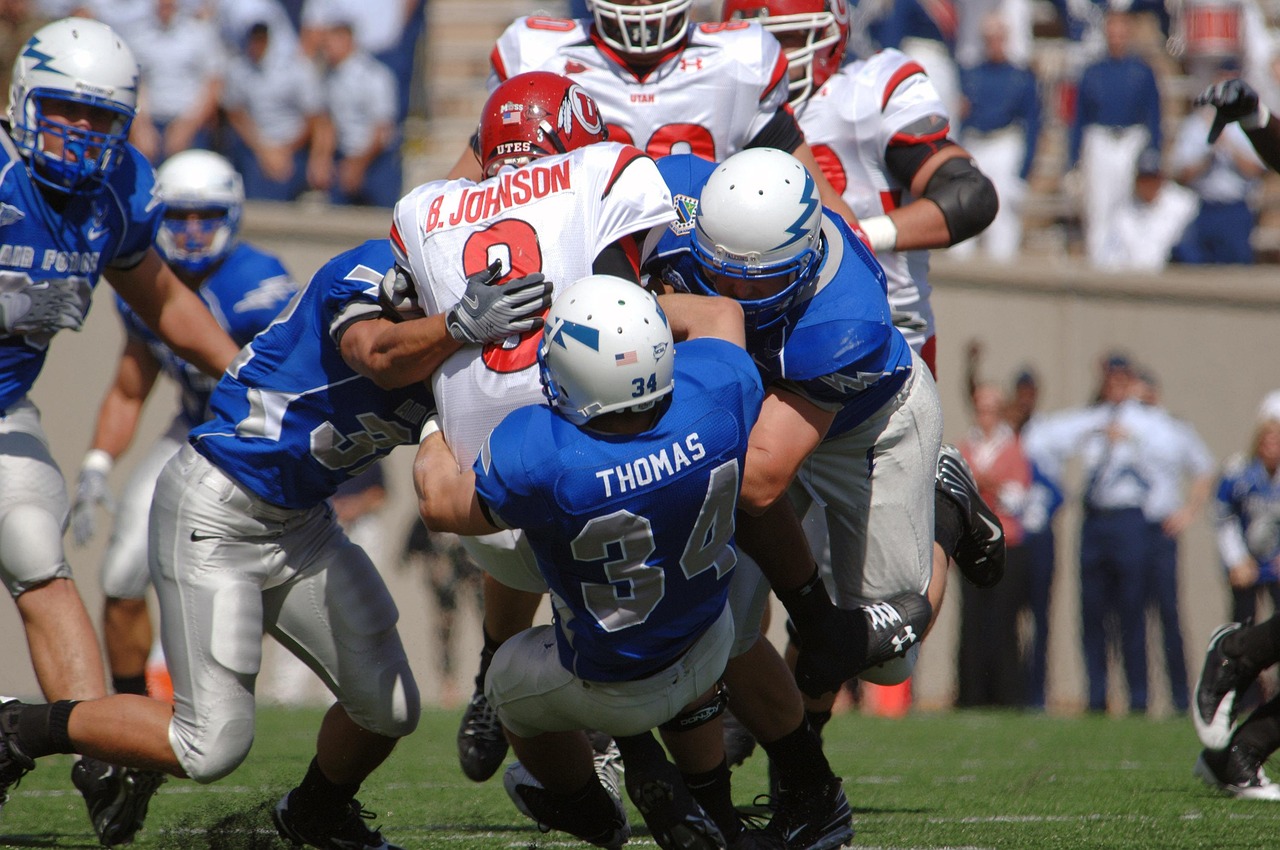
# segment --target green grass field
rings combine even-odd
[[[850,715],[839,716],[827,730],[827,750],[855,809],[855,847],[876,848],[1213,848],[1274,848],[1280,845],[1280,805],[1230,800],[1212,793],[1190,774],[1198,749],[1189,720],[1152,721],[1133,718],[1064,718],[1006,713],[961,712],[917,715],[897,721]],[[361,798],[375,812],[387,838],[408,848],[464,850],[587,846],[557,834],[543,836],[512,808],[497,778],[479,786],[466,781],[457,767],[453,740],[458,714],[434,709],[426,712],[418,730],[362,789]],[[301,777],[311,756],[319,712],[270,709],[261,712],[256,743],[247,762],[227,779],[207,787],[173,780],[162,788],[134,847],[194,850],[281,850],[266,808]],[[96,847],[82,802],[69,783],[69,759],[49,759],[22,781],[0,819],[0,847]],[[735,774],[736,799],[746,805],[765,785],[763,761],[755,756]],[[654,848],[634,810],[631,823],[638,829],[629,846]]]

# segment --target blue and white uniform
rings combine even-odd
[[[141,262],[150,248],[161,220],[162,207],[154,191],[155,176],[149,164],[134,148],[126,146],[122,162],[99,186],[65,195],[65,204],[56,210],[42,194],[7,133],[0,133],[0,292],[20,292],[30,287],[55,286],[78,294],[82,315],[87,314],[93,289],[105,268],[129,269]],[[26,396],[43,367],[55,329],[0,336],[0,527],[11,544],[0,559],[0,576],[13,596],[54,578],[71,578],[61,541],[69,506],[63,477],[48,450],[38,411]]]
[[[339,354],[340,335],[354,322],[377,316],[379,280],[394,261],[388,241],[367,242],[329,261],[268,328],[245,346],[210,396],[210,416],[159,475],[151,518],[150,568],[164,612],[163,644],[175,690],[175,715],[168,734],[181,765],[196,781],[209,782],[227,774],[245,758],[252,740],[254,681],[261,665],[261,634],[268,631],[320,675],[357,725],[384,736],[401,737],[414,729],[419,713],[418,692],[396,628],[398,610],[366,552],[346,538],[326,500],[341,483],[401,445],[414,442],[433,402],[425,383],[387,391],[353,370]]]
[[[166,462],[185,441],[190,429],[206,420],[208,400],[217,381],[177,355],[146,326],[118,295],[116,305],[129,338],[144,343],[157,364],[180,388],[181,406],[166,432],[155,440],[138,462],[123,489],[100,575],[104,593],[109,598],[143,599],[149,580],[146,551],[148,518],[157,477]],[[240,242],[200,287],[197,293],[226,332],[241,346],[247,344],[257,332],[268,326],[299,288],[276,257]]]
[[[1254,586],[1243,589],[1232,588],[1233,602],[1232,620],[1246,622],[1255,616],[1258,597],[1264,589],[1275,603],[1280,604],[1280,472],[1271,474],[1257,457],[1240,455],[1231,459],[1225,465],[1215,493],[1216,511],[1217,547],[1224,569],[1230,569],[1250,557],[1257,564],[1258,574]]]
[[[725,604],[736,559],[732,543],[734,514],[749,433],[759,413],[764,390],[748,355],[732,343],[704,337],[677,345],[673,396],[654,426],[637,435],[611,435],[576,426],[546,405],[526,406],[510,413],[489,436],[474,466],[477,492],[496,523],[524,529],[553,597],[555,624],[533,629],[503,643],[488,673],[486,694],[507,726],[520,735],[592,727],[618,735],[637,734],[664,723],[714,684],[722,674],[733,636]]]
[[[802,465],[789,490],[800,517],[814,504],[826,510],[835,600],[841,607],[854,607],[905,592],[925,593],[931,576],[934,514],[933,480],[941,437],[941,410],[933,377],[893,323],[882,268],[840,218],[824,210],[822,225],[824,255],[811,296],[796,303],[780,324],[761,332],[748,327],[747,346],[767,387],[787,390],[836,415],[823,441]],[[696,210],[687,205],[697,199],[711,168],[690,156],[672,156],[658,161],[676,205],[677,220],[652,250],[645,269],[680,288],[696,266],[687,247]],[[736,652],[745,651],[755,641],[769,588],[753,565],[734,581]]]

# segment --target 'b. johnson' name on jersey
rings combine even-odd
[[[674,442],[669,450],[664,448],[656,452],[628,461],[621,465],[596,471],[595,477],[604,483],[605,499],[613,496],[615,484],[620,495],[657,482],[680,471],[705,457],[706,451],[695,431],[687,435],[683,442]]]
[[[498,215],[509,207],[522,205],[570,189],[570,162],[566,160],[548,166],[528,165],[501,174],[472,189],[466,190],[457,195],[457,207],[445,216],[442,209],[447,195],[438,195],[429,206],[424,227],[426,232],[462,224],[470,224]]]

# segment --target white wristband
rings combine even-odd
[[[892,219],[887,215],[880,215],[858,220],[858,223],[867,237],[874,252],[878,253],[895,250],[898,230]]]
[[[1255,113],[1240,119],[1239,123],[1241,127],[1247,131],[1257,130],[1265,127],[1270,119],[1271,114],[1268,108],[1260,102]]]
[[[106,451],[98,449],[92,449],[87,452],[82,461],[81,470],[98,472],[104,475],[108,475],[112,470],[114,463],[112,456]]]
[[[430,436],[441,431],[437,415],[433,413],[427,418],[422,427],[419,442],[422,443]]]

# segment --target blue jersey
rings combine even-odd
[[[882,407],[901,389],[911,374],[912,360],[909,344],[892,323],[883,270],[866,247],[839,217],[824,210],[822,227],[826,249],[813,296],[794,305],[781,322],[763,331],[747,328],[747,348],[754,359],[766,385],[777,384],[806,398],[821,408],[837,411],[826,439],[848,432]],[[688,290],[686,282],[698,270],[689,248],[699,193],[715,165],[691,155],[672,155],[656,161],[676,204],[677,220],[667,228],[646,262],[645,270],[679,289]]]
[[[1217,520],[1221,551],[1224,535],[1238,536],[1238,546],[1254,558],[1258,566],[1258,583],[1273,583],[1280,579],[1280,475],[1271,475],[1256,457],[1234,459],[1228,463],[1219,482],[1216,496]],[[1243,552],[1233,551],[1229,546],[1223,554],[1231,552],[1230,559],[1223,565],[1230,568]]]
[[[394,261],[388,240],[372,240],[327,262],[268,328],[245,346],[215,388],[209,402],[210,420],[193,430],[189,438],[197,450],[235,480],[267,502],[291,509],[309,509],[332,495],[341,483],[356,475],[400,445],[414,443],[434,400],[423,381],[388,391],[353,370],[341,356],[337,342],[343,330],[353,322],[379,315],[378,295],[380,279]]]
[[[128,269],[140,262],[152,244],[162,216],[162,205],[154,190],[154,172],[143,156],[129,145],[121,162],[102,183],[65,195],[49,194],[66,203],[55,209],[31,177],[27,167],[6,133],[0,130],[0,292],[20,291],[30,286],[55,283],[80,289],[87,314],[90,295],[105,267]],[[46,332],[6,335],[0,332],[0,412],[27,394],[44,365],[48,345],[56,329]]]
[[[220,325],[239,346],[247,344],[258,332],[267,327],[298,289],[297,285],[276,257],[244,243],[239,243],[199,287],[198,294]],[[144,343],[163,371],[179,384],[181,392],[181,415],[189,429],[208,419],[207,404],[216,380],[181,358],[153,333],[118,295],[116,305],[128,335]]]
[[[638,435],[609,435],[577,427],[545,405],[529,405],[511,412],[489,436],[475,463],[476,489],[496,521],[524,530],[553,596],[559,654],[562,664],[580,678],[595,681],[636,680],[671,665],[722,613],[736,556],[732,545],[733,521],[749,433],[759,413],[764,391],[748,356],[730,342],[703,338],[676,345],[674,386],[669,405],[654,427]]]

